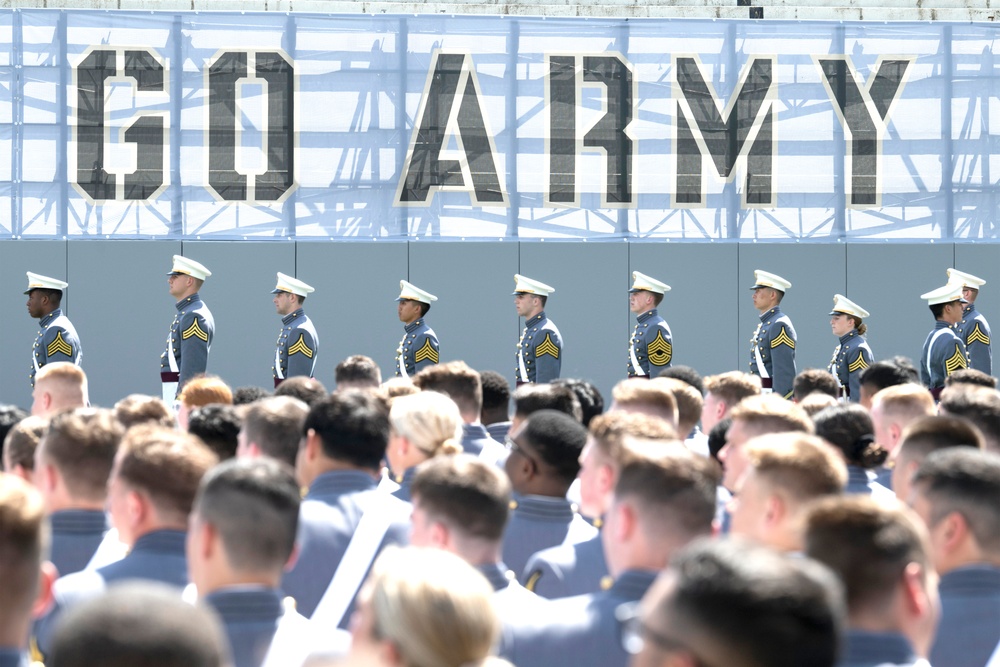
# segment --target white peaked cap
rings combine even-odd
[[[514,275],[516,285],[514,294],[523,293],[532,294],[542,296],[548,296],[556,290],[553,287],[519,274]]]
[[[869,317],[870,313],[859,305],[840,294],[834,294],[834,305],[830,315],[843,314],[851,315],[863,319]]]
[[[212,274],[205,266],[195,261],[179,255],[174,255],[172,269],[168,274],[184,274],[203,281]]]
[[[956,283],[969,288],[977,289],[986,283],[986,281],[978,277],[968,273],[963,272],[953,268],[948,268],[947,273],[950,283]]]
[[[637,271],[633,271],[632,275],[633,279],[633,284],[629,292],[646,291],[662,294],[671,290],[670,286],[649,276]]]
[[[756,289],[762,287],[769,287],[784,292],[792,286],[790,282],[783,278],[775,274],[761,270],[755,270],[755,283],[750,289]]]
[[[64,281],[34,273],[27,271],[28,286],[24,294],[28,294],[35,289],[49,289],[61,291],[68,287],[68,283]]]
[[[400,287],[401,291],[397,301],[406,300],[411,300],[425,303],[429,305],[433,302],[438,300],[438,298],[426,291],[419,288],[405,280],[400,280]]]
[[[275,294],[282,292],[291,293],[300,296],[305,297],[315,291],[313,287],[302,281],[280,272],[277,272],[277,283],[275,289],[270,293]]]
[[[922,294],[920,298],[926,300],[929,306],[938,304],[949,303],[955,301],[967,302],[962,296],[962,285],[959,283],[949,283],[949,284],[926,293]]]

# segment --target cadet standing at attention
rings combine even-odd
[[[966,347],[954,326],[961,321],[966,301],[962,296],[962,284],[950,283],[944,286],[921,295],[921,299],[926,300],[930,309],[936,320],[934,329],[928,334],[923,347],[920,366],[921,380],[937,401],[945,384],[945,379],[956,370],[968,368],[968,360]]]
[[[629,345],[628,377],[651,377],[652,371],[669,367],[672,359],[672,335],[669,327],[665,321],[658,313],[657,308],[666,293],[672,287],[635,270],[632,275],[633,285],[629,292],[629,310],[637,315],[637,321]]]
[[[525,326],[519,341],[517,355],[516,384],[535,383],[547,383],[560,377],[562,350],[562,340],[558,328],[547,318],[544,310],[548,296],[555,291],[553,287],[526,277],[515,274],[515,304],[518,315],[526,319]]]
[[[834,306],[830,314],[832,331],[839,339],[839,344],[835,349],[828,370],[837,378],[841,388],[841,395],[846,397],[852,402],[860,402],[860,376],[873,362],[873,354],[864,336],[868,327],[861,321],[869,316],[869,312],[840,294],[835,294],[834,299]]]
[[[165,350],[161,357],[162,399],[172,406],[179,390],[191,378],[206,371],[209,351],[214,334],[214,320],[208,308],[197,293],[211,272],[202,264],[179,255],[174,255],[172,269],[168,274],[169,293],[177,300],[175,305],[176,313],[169,330]]]
[[[63,361],[80,365],[82,358],[82,350],[78,336],[74,326],[61,310],[61,300],[68,283],[60,280],[33,273],[27,272],[28,286],[24,294],[28,295],[27,308],[30,316],[39,320],[39,329],[32,349],[32,365],[29,376],[30,386],[34,387],[35,376],[39,369],[48,363]]]
[[[439,363],[439,341],[434,331],[426,323],[424,318],[437,297],[404,280],[400,280],[401,293],[397,299],[398,318],[404,323],[404,335],[397,350],[396,363],[396,377],[410,378],[425,368]]]
[[[287,378],[297,376],[314,377],[314,373],[318,354],[318,336],[311,320],[304,313],[303,304],[306,297],[315,291],[312,286],[278,271],[276,288],[270,292],[275,295],[273,299],[277,314],[282,315],[282,327],[277,340],[273,371],[274,387],[278,386]]]
[[[949,283],[961,284],[962,290],[962,297],[969,302],[964,308],[963,318],[957,325],[958,332],[966,346],[969,359],[969,367],[992,376],[991,334],[989,325],[985,317],[976,309],[975,304],[981,286],[985,284],[985,280],[978,277],[950,267],[947,271]]]
[[[764,394],[772,392],[789,399],[793,390],[793,380],[796,374],[795,358],[796,334],[789,318],[781,312],[779,304],[791,283],[777,275],[761,270],[755,270],[755,283],[752,287],[754,305],[760,314],[760,321],[751,340],[750,373],[760,376]]]

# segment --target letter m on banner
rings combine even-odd
[[[743,207],[773,207],[776,202],[773,173],[775,139],[773,106],[777,93],[774,77],[775,60],[773,56],[753,56],[741,72],[737,85],[727,105],[722,109],[712,86],[703,75],[701,64],[697,56],[674,56],[675,84],[673,88],[677,106],[675,135],[676,175],[672,206],[678,208],[706,206],[706,200],[703,158],[707,157],[713,165],[718,176],[728,182],[732,180],[737,164],[741,162],[745,165],[746,179],[742,194]]]

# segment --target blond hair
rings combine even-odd
[[[747,443],[746,456],[756,474],[770,486],[786,492],[795,500],[804,501],[828,495],[835,495],[842,492],[847,482],[847,471],[845,463],[832,447],[816,436],[790,432],[757,437]]]
[[[55,362],[44,365],[35,375],[35,386],[47,382],[49,391],[53,395],[55,408],[74,407],[81,407],[86,405],[88,401],[88,381],[85,373],[78,365],[68,362]]]
[[[461,439],[463,421],[458,407],[452,399],[444,394],[433,391],[423,391],[418,393],[393,399],[389,416],[390,424],[397,433],[405,438],[424,454],[432,458],[439,455],[456,454],[462,452]]]
[[[701,418],[703,399],[701,393],[688,383],[676,378],[660,377],[651,380],[652,383],[664,386],[671,392],[677,405],[678,415],[677,427],[681,438],[686,438]]]
[[[646,441],[677,441],[677,433],[671,424],[659,418],[643,414],[612,411],[595,417],[591,422],[589,432],[595,447],[615,465],[619,468],[623,467],[634,459],[636,455],[635,448],[630,446],[627,441],[630,438]]]
[[[908,424],[920,418],[936,414],[933,396],[924,386],[913,383],[906,383],[888,387],[877,392],[872,399],[873,408],[877,404],[881,406],[883,416],[891,420]]]
[[[730,416],[732,420],[741,420],[753,435],[764,435],[770,433],[795,432],[814,433],[814,426],[807,413],[800,407],[775,394],[765,394],[744,399],[732,409]]]
[[[677,402],[669,387],[660,383],[654,383],[646,379],[633,378],[619,382],[613,389],[612,394],[614,409],[635,410],[643,410],[667,421],[676,426],[678,422],[678,411]]]
[[[706,393],[710,393],[731,407],[746,398],[761,394],[761,383],[759,377],[739,371],[731,371],[724,373],[706,377],[703,382]]]

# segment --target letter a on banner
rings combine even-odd
[[[468,192],[474,206],[507,206],[507,195],[500,181],[492,135],[487,126],[481,103],[482,96],[470,54],[437,52],[433,55],[431,69],[417,115],[417,121],[407,154],[395,200],[395,205],[430,206],[436,190]]]

